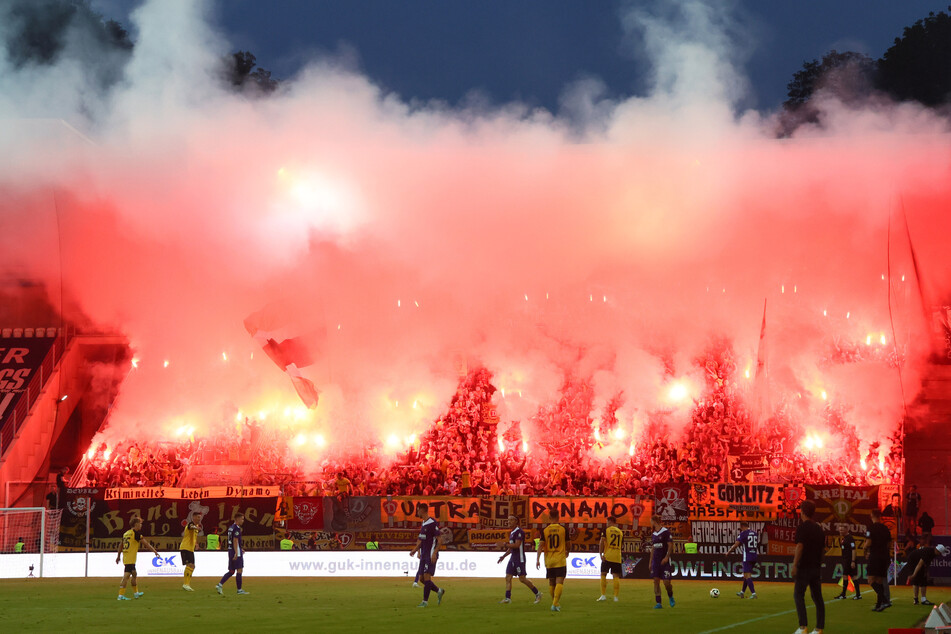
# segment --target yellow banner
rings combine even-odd
[[[616,516],[620,525],[631,526],[636,525],[649,526],[654,502],[649,498],[572,497],[558,498],[546,497],[542,498],[532,497],[529,504],[530,520],[533,524],[546,523],[550,521],[550,510],[558,510],[560,523],[572,524],[590,523],[605,524],[609,516]]]
[[[381,519],[385,523],[391,520],[398,522],[417,522],[421,520],[416,515],[419,504],[424,503],[428,504],[428,514],[438,522],[470,523],[475,524],[479,523],[480,503],[479,498],[451,497],[419,497],[401,496],[394,497],[390,500],[385,499],[381,500]]]
[[[161,487],[120,488],[105,489],[103,495],[105,500],[165,499],[193,499],[241,497],[275,497],[280,495],[280,486],[214,486],[201,488]]]

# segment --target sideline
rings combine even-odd
[[[744,621],[700,632],[699,634],[711,634],[731,629],[737,627],[780,616],[791,614],[796,614],[796,609],[786,611],[758,617]],[[825,606],[839,601],[836,599],[832,599],[824,601]],[[815,607],[814,604],[807,605],[807,610]]]

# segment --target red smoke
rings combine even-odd
[[[579,139],[556,116],[514,109],[464,113],[408,105],[362,78],[316,62],[279,95],[253,102],[215,89],[200,71],[217,59],[219,42],[202,19],[176,3],[151,2],[137,13],[140,37],[127,84],[97,113],[90,145],[27,135],[5,145],[0,263],[7,272],[46,280],[55,295],[60,283],[94,324],[128,333],[140,361],[125,383],[107,436],[165,437],[188,424],[203,429],[232,421],[237,413],[270,412],[269,422],[287,416],[306,433],[323,433],[332,452],[420,432],[445,410],[464,359],[485,364],[507,396],[496,395],[503,430],[511,420],[525,420],[555,399],[567,374],[591,381],[598,410],[623,390],[618,420],[636,432],[648,412],[668,408],[669,381],[702,386],[702,371],[692,363],[713,335],[732,339],[741,372],[755,365],[765,299],[772,403],[795,393],[842,403],[865,443],[886,438],[903,410],[896,369],[883,362],[829,363],[828,352],[839,341],[893,349],[895,334],[905,357],[905,400],[913,398],[929,337],[901,218],[906,213],[930,303],[946,301],[951,280],[948,257],[949,154],[945,123],[909,106],[862,112],[827,103],[824,129],[777,141],[769,117],[755,113],[732,114],[731,88],[698,93],[695,85],[662,80],[653,96],[611,104]],[[317,412],[299,413],[295,389],[246,333],[244,318],[272,303],[284,307],[287,334],[306,340],[316,363],[303,371],[322,392]],[[699,60],[653,51],[662,76],[687,82]],[[0,78],[50,90],[45,71],[0,68]],[[189,36],[186,51],[162,46],[170,25]],[[716,39],[700,39],[711,57],[726,65]],[[887,270],[889,217],[892,223],[891,277]],[[7,103],[4,116],[28,115]],[[893,334],[886,297],[891,283]]]

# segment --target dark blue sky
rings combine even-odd
[[[583,75],[601,78],[614,98],[645,93],[646,62],[636,54],[637,43],[625,37],[620,18],[623,7],[655,4],[643,1],[595,0],[243,0],[221,0],[214,11],[214,19],[235,48],[254,52],[260,65],[280,77],[292,76],[306,59],[316,54],[346,54],[371,80],[406,99],[442,99],[454,105],[475,89],[499,104],[515,100],[555,110],[565,86]],[[950,0],[737,0],[734,14],[751,38],[739,44],[748,54],[743,69],[754,91],[748,106],[772,110],[785,99],[786,83],[805,60],[815,59],[831,49],[862,51],[877,59],[905,27],[932,11],[946,10]],[[93,4],[106,14],[128,11],[128,3],[118,6],[115,0],[99,0]]]

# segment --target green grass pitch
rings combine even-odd
[[[532,606],[530,591],[515,582],[512,605],[497,604],[504,594],[504,580],[447,578],[435,580],[448,591],[440,607],[432,596],[428,609],[417,608],[423,590],[412,588],[411,580],[367,578],[258,578],[245,574],[244,587],[251,594],[237,597],[234,579],[227,583],[225,597],[215,594],[215,579],[205,577],[193,579],[194,593],[181,590],[181,579],[141,579],[142,598],[127,602],[116,601],[118,579],[92,579],[0,580],[0,632],[266,632],[321,631],[344,632],[449,632],[455,634],[502,631],[591,633],[612,632],[642,632],[658,634],[717,632],[766,634],[774,632],[789,634],[797,627],[790,584],[758,583],[759,600],[737,599],[738,582],[683,581],[674,583],[676,607],[654,610],[652,586],[648,581],[622,581],[620,603],[598,603],[599,582],[591,580],[568,580],[562,597],[562,613],[552,614],[546,586],[542,603]],[[870,592],[860,601],[831,601],[839,586],[825,585],[827,633],[883,633],[890,627],[911,627],[928,615],[929,608],[912,605],[910,587],[892,589],[893,607],[882,613],[873,613],[874,594]],[[951,589],[935,588],[928,596],[934,603],[951,600]],[[814,627],[815,610],[807,597],[810,630]],[[709,597],[709,590],[716,585],[722,594],[717,600]]]

